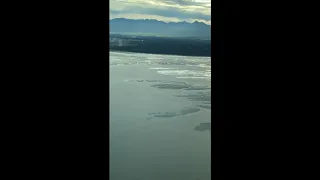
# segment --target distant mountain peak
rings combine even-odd
[[[174,24],[200,24],[208,26],[211,26],[202,22],[196,21],[192,23],[189,23],[185,21],[177,22],[165,22],[160,20],[154,19],[135,19],[119,18],[115,18],[110,20],[111,21],[122,21],[120,20],[129,21],[145,21],[152,22],[152,21],[161,23]]]
[[[204,22],[195,21],[194,24],[199,24],[206,25],[208,24],[202,23]]]
[[[135,34],[163,36],[178,37],[211,37],[211,26],[204,23],[196,21],[192,23],[189,23],[185,21],[179,22],[166,22],[154,19],[132,19],[120,18],[116,18],[109,21],[110,25],[110,32],[112,33]]]

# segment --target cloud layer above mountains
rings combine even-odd
[[[156,19],[161,21],[170,22],[178,22],[183,21],[192,22],[196,21],[203,22],[207,24],[211,24],[211,0],[110,0],[110,19],[117,18],[140,19]]]

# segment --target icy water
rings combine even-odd
[[[211,180],[211,156],[211,135],[211,70],[210,66],[211,62],[209,57],[191,57],[167,55],[160,55],[133,53],[110,52],[110,180]]]

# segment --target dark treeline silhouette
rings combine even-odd
[[[174,38],[160,37],[136,36],[114,35],[110,35],[110,51],[117,51],[138,52],[142,53],[163,54],[177,55],[194,56],[211,56],[211,40],[202,40],[190,38]]]

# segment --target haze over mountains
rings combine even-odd
[[[169,22],[169,23],[152,19],[138,20],[129,19],[121,18],[118,18],[110,20],[110,33],[113,34],[141,35],[163,36],[170,37],[194,37],[203,38],[207,39],[211,37],[211,26],[201,22],[187,23],[189,22]]]

